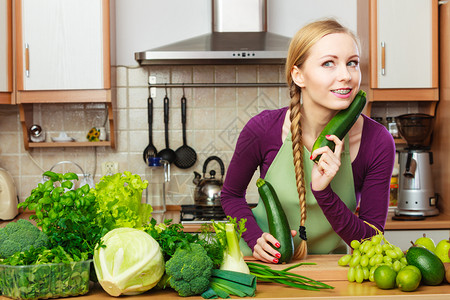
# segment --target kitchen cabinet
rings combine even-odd
[[[439,99],[438,47],[438,0],[368,0],[357,2],[358,15],[357,19],[358,35],[361,40],[361,70],[363,75],[362,88],[368,91],[368,115],[374,101],[419,101],[424,113],[434,115],[436,106]]]
[[[43,147],[108,146],[115,147],[113,110],[111,98],[110,27],[110,4],[108,0],[14,0],[15,15],[15,39],[16,101],[19,105],[25,148]],[[110,140],[102,142],[38,143],[29,143],[28,130],[33,122],[33,104],[72,103],[104,103],[109,113]]]
[[[63,1],[55,0],[22,0],[16,1],[18,18],[15,22],[22,27],[18,30],[17,49],[18,80],[17,85],[19,91],[44,90],[80,90],[109,88],[109,82],[105,81],[109,74],[109,69],[103,70],[110,64],[103,59],[109,59],[109,52],[103,52],[109,48],[104,49],[104,27],[102,15],[105,13],[109,15],[109,11],[103,11],[103,0],[67,0]]]
[[[0,104],[11,104],[12,100],[13,83],[12,66],[13,62],[12,57],[12,11],[11,0],[0,0]]]
[[[440,101],[436,116],[433,134],[433,141],[431,147],[434,157],[434,162],[432,169],[436,192],[440,195],[438,206],[439,210],[450,215],[450,186],[449,182],[450,174],[450,157],[449,153],[450,145],[450,117],[450,49],[450,3],[446,2],[439,6],[440,50]]]

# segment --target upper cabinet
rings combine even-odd
[[[111,96],[110,28],[110,4],[108,0],[14,0],[14,25],[15,87],[14,91],[15,101],[19,106],[20,118],[22,125],[25,148],[107,146],[115,147],[114,123]],[[104,103],[108,116],[110,137],[108,141],[91,142],[85,141],[61,143],[49,142],[31,142],[29,138],[29,129],[33,122],[35,103],[43,104],[62,103]]]
[[[72,102],[101,102],[110,101],[110,59],[109,0],[15,0],[15,9],[16,41],[15,41],[17,81],[17,103]]]
[[[12,104],[12,98],[13,84],[12,65],[13,60],[12,57],[12,11],[11,0],[0,0],[0,104]]]
[[[366,0],[358,2],[358,34],[361,39],[362,49],[362,60],[366,61],[369,65],[362,65],[365,88],[368,89],[369,101],[439,101],[438,60],[438,0]]]
[[[102,89],[110,83],[105,82],[105,58],[109,60],[109,47],[105,47],[102,1],[82,0],[22,0],[17,22],[21,24],[21,31],[17,38],[18,64],[19,73],[18,84],[18,90],[57,90]]]

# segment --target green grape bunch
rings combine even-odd
[[[354,239],[351,243],[350,246],[353,250],[352,254],[348,254],[341,257],[338,261],[338,265],[343,266],[349,266],[347,277],[348,281],[353,282],[361,283],[366,280],[374,281],[374,273],[376,268],[381,265],[387,265],[392,267],[397,272],[407,265],[407,261],[401,248],[390,243],[384,236],[382,232],[377,229],[377,234],[369,238],[364,239],[360,241]]]

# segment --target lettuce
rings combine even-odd
[[[127,171],[123,173],[119,173],[109,176],[104,176],[90,192],[95,195],[98,204],[97,223],[101,224],[109,230],[122,227],[137,228],[141,228],[150,221],[151,215],[153,210],[150,204],[142,203],[142,193],[148,184],[147,180],[142,180],[140,176]]]

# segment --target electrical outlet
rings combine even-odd
[[[118,162],[111,161],[109,162],[103,162],[102,165],[102,176],[108,175],[112,175],[119,172],[119,166]]]

